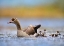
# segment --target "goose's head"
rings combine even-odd
[[[56,32],[59,33],[59,31]]]
[[[43,30],[46,31],[46,29]]]
[[[17,18],[11,18],[11,20],[7,23],[12,23],[17,24],[18,22]]]
[[[59,31],[56,32],[58,33],[56,34],[61,35]]]

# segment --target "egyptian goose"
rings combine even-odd
[[[47,37],[46,34],[46,30],[45,28],[43,32],[40,31],[40,35],[43,37]]]
[[[58,35],[61,35],[59,31],[57,31],[56,34],[54,34],[48,35],[54,37],[58,37]]]
[[[43,34],[42,31],[39,31],[39,33],[36,33],[35,37],[40,37],[38,36],[43,37],[47,37],[46,34],[46,30],[45,28]]]
[[[40,37],[38,36],[42,37],[42,32],[40,30],[38,34],[37,32],[37,35],[34,37]]]
[[[24,37],[35,34],[37,31],[37,29],[41,27],[41,25],[40,24],[35,26],[30,25],[27,29],[23,30],[22,30],[18,19],[16,18],[12,18],[10,22],[7,23],[12,23],[16,25],[17,29],[17,36],[22,37],[20,36]]]

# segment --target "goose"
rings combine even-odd
[[[37,33],[36,32],[35,37],[46,37],[43,35],[45,34],[41,32],[43,31],[39,31],[39,33]]]
[[[40,31],[40,35],[43,37],[47,37],[46,34],[46,30],[45,28],[43,32]]]
[[[42,31],[39,31],[39,33],[36,33],[35,37],[47,37],[46,34],[46,30],[45,28],[43,34]]]
[[[39,33],[37,33],[36,37],[42,37],[43,35],[42,36],[42,31],[39,31]]]
[[[55,32],[59,35],[61,35],[59,31],[57,31]]]
[[[58,37],[58,35],[61,35],[59,31],[56,31],[56,34],[54,34],[48,35],[54,37]]]
[[[35,26],[30,25],[27,29],[23,30],[22,29],[20,25],[19,20],[16,18],[12,18],[8,23],[8,24],[11,23],[15,24],[17,28],[17,36],[20,37],[26,37],[30,35],[32,35],[36,33],[38,28],[42,27],[41,26],[40,24]]]
[[[59,37],[57,36],[61,35],[59,31],[56,31],[55,37]]]

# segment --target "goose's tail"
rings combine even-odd
[[[34,29],[37,34],[37,29],[41,27],[41,24],[37,25],[34,27]]]

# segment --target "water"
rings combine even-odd
[[[41,24],[43,28],[44,27],[51,27],[49,28],[54,27],[64,27],[64,19],[24,19],[18,18],[22,27],[26,27],[30,25],[30,24],[34,25]],[[14,24],[10,24],[8,25],[7,22],[9,22],[11,18],[1,18],[0,21],[0,25],[7,27],[7,26],[14,26]]]
[[[12,26],[16,27],[12,24],[7,25],[9,24],[6,23],[10,20],[8,19],[0,19],[0,26],[3,26],[1,27],[0,28],[0,46],[64,46],[64,37],[59,37],[61,36],[57,37],[48,37],[50,36],[46,37],[41,37],[35,38],[21,37],[17,37],[17,36],[16,33],[17,35],[17,30],[15,29],[13,30],[9,28],[5,28],[10,26],[14,27]],[[19,19],[22,26],[22,27],[26,27],[31,24],[35,25],[40,24],[42,24],[42,27],[51,27],[49,28],[54,27],[56,27],[54,29],[57,27],[61,27],[62,28],[58,29],[61,33],[62,34],[64,34],[64,29],[63,31],[64,27],[63,29],[64,25],[64,19],[58,20],[48,20],[44,19],[34,20],[35,19],[31,20],[33,19],[29,20]],[[52,29],[50,30],[52,31],[47,33],[53,33],[55,31]],[[42,30],[44,29],[40,29],[38,30]],[[48,31],[48,29],[46,30]],[[60,25],[60,23],[61,23],[61,24]]]
[[[23,37],[25,38],[12,37],[3,37],[1,38],[0,39],[0,46],[64,46],[64,39],[60,38],[51,38],[53,37],[49,38],[48,36],[48,38],[44,37],[46,38],[42,37],[38,38],[27,38]]]

